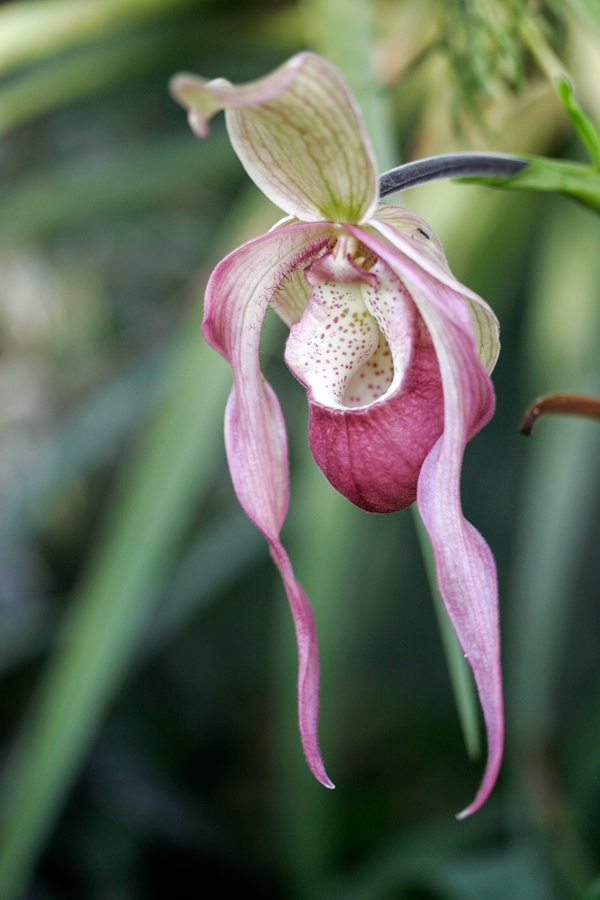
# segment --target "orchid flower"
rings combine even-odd
[[[488,733],[488,761],[479,792],[460,817],[473,813],[485,801],[496,779],[502,758],[503,724],[495,564],[485,540],[462,516],[459,487],[464,445],[493,416],[494,394],[490,378],[499,350],[497,319],[486,303],[452,276],[438,238],[414,212],[379,202],[376,160],[358,106],[337,68],[316,54],[303,51],[262,79],[236,87],[224,79],[209,81],[182,73],[170,82],[174,98],[188,109],[189,124],[200,138],[208,134],[207,120],[223,108],[232,145],[251,179],[288,215],[268,232],[233,251],[213,271],[206,290],[203,333],[208,343],[231,363],[234,383],[225,414],[226,450],[234,488],[245,511],[265,535],[285,586],[295,625],[299,659],[298,696],[300,733],[309,767],[320,782],[331,788],[317,743],[318,661],[315,626],[311,608],[280,539],[289,495],[286,430],[278,400],[260,371],[260,335],[267,307],[272,307],[290,328],[285,351],[286,364],[307,390],[311,454],[333,486],[357,506],[376,513],[399,510],[416,500],[434,549],[439,589],[461,645],[473,669]]]

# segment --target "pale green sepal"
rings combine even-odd
[[[360,111],[340,72],[328,61],[314,53],[306,52],[296,55],[278,69],[261,79],[241,86],[234,86],[222,79],[208,83],[191,76],[177,76],[170,85],[175,98],[190,110],[190,123],[196,134],[205,135],[207,119],[222,107],[226,109],[226,122],[232,145],[250,177],[273,202],[286,212],[303,221],[325,221],[358,223],[370,217],[377,206],[378,180],[376,160]]]
[[[600,137],[594,125],[581,108],[574,94],[572,86],[564,76],[558,75],[555,81],[557,93],[561,102],[565,108],[587,152],[597,169],[600,169]]]
[[[499,327],[497,318],[483,302],[475,302],[466,294],[466,298],[470,308],[475,344],[480,361],[490,376],[494,369],[500,352]]]

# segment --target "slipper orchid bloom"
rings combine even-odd
[[[320,56],[305,51],[259,80],[236,87],[224,79],[208,81],[184,73],[171,80],[172,96],[187,109],[191,128],[201,138],[208,134],[207,120],[223,108],[232,145],[252,180],[288,215],[268,232],[230,253],[214,270],[207,286],[203,327],[204,338],[231,363],[234,383],[225,414],[226,449],[234,487],[242,506],[266,537],[285,586],[295,624],[299,657],[299,725],[307,761],[318,781],[331,788],[317,744],[318,662],[315,626],[308,599],[296,578],[279,536],[289,504],[286,430],[278,400],[260,371],[260,332],[269,305],[290,327],[285,354],[286,363],[308,392],[309,442],[315,460],[333,486],[357,506],[373,512],[389,512],[408,506],[416,499],[434,549],[439,588],[451,620],[474,673],[488,732],[488,761],[480,789],[461,817],[472,813],[485,801],[495,782],[502,758],[503,726],[495,564],[485,540],[462,516],[459,487],[464,445],[493,416],[494,396],[490,377],[499,349],[497,319],[484,301],[453,278],[438,239],[424,221],[408,210],[379,202],[376,160],[357,104],[338,70]]]

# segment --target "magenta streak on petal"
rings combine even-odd
[[[491,382],[476,354],[469,311],[463,296],[422,268],[405,254],[392,249],[370,233],[349,225],[348,229],[405,281],[431,334],[441,370],[445,403],[444,432],[423,463],[417,490],[419,507],[433,546],[440,592],[460,642],[472,667],[488,731],[488,759],[482,782],[474,801],[458,815],[460,819],[472,814],[484,803],[495,783],[502,760],[504,729],[499,644],[496,571],[492,554],[483,538],[463,517],[460,501],[460,473],[464,448],[468,439],[489,420],[493,412],[494,398]]]
[[[290,604],[297,636],[299,660],[298,696],[300,729],[306,758],[315,777],[326,786],[333,787],[325,771],[317,743],[318,690],[318,661],[315,628],[311,608],[304,592],[295,578],[287,555],[278,537],[287,510],[288,496],[287,444],[284,421],[277,398],[260,371],[259,354],[261,329],[269,300],[274,291],[297,266],[306,263],[330,242],[332,227],[324,223],[299,223],[250,241],[226,257],[212,273],[206,290],[203,332],[208,342],[230,362],[235,380],[225,415],[225,443],[234,489],[244,509],[269,541],[272,556],[281,573]]]

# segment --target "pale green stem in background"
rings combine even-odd
[[[569,75],[563,63],[557,56],[543,34],[543,27],[533,18],[524,15],[519,21],[518,29],[520,37],[542,71],[553,87],[558,76],[571,80]]]
[[[471,668],[461,647],[446,610],[438,588],[434,556],[429,537],[416,504],[411,507],[435,610],[460,722],[468,755],[473,760],[481,755],[481,733],[478,709],[479,705]]]

